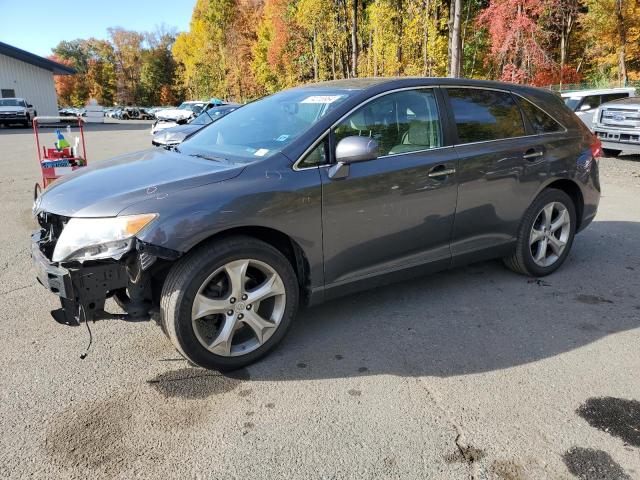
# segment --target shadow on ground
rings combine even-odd
[[[510,273],[499,261],[481,263],[354,295],[301,311],[287,339],[269,356],[249,368],[252,381],[315,379],[384,374],[407,376],[453,376],[498,370],[541,360],[579,348],[612,334],[640,327],[640,258],[634,253],[640,239],[640,222],[596,222],[577,238],[567,263],[556,273],[543,279],[533,279]]]

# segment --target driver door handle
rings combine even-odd
[[[456,172],[455,168],[448,168],[448,169],[441,165],[436,167],[429,172],[428,175],[429,178],[439,178],[448,176],[453,174]]]
[[[530,149],[528,151],[523,154],[523,158],[529,160],[544,156],[544,152],[540,150]]]

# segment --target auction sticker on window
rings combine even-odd
[[[315,96],[310,96],[301,101],[301,103],[314,104],[330,104],[344,96],[342,95],[313,95]]]

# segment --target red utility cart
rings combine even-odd
[[[42,189],[46,187],[56,179],[64,175],[87,165],[87,159],[84,135],[84,120],[80,117],[75,118],[71,117],[49,116],[38,116],[32,120],[37,150],[37,156],[42,174],[42,183],[35,183],[34,198],[38,197]],[[39,132],[41,126],[52,126],[51,134],[56,135],[56,130],[60,130],[69,144],[61,149],[56,146],[57,137],[52,143],[52,148],[40,144]],[[83,153],[77,152],[81,144]],[[73,133],[80,133],[74,138]]]

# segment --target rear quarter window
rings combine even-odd
[[[458,133],[458,143],[469,143],[495,140],[525,136],[525,131],[521,111],[510,92],[470,88],[447,88],[448,93]]]
[[[539,134],[559,132],[564,131],[564,127],[541,109],[529,101],[519,97],[518,101],[534,132],[534,133]]]

